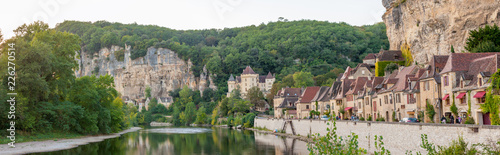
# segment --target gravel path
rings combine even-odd
[[[11,148],[8,144],[0,144],[0,155],[13,154],[22,154],[42,152],[49,152],[69,149],[74,148],[80,145],[83,145],[95,142],[99,142],[106,139],[118,137],[124,133],[133,132],[142,128],[138,127],[133,127],[131,128],[117,133],[106,135],[94,136],[90,136],[81,138],[71,139],[60,139],[56,141],[52,140],[40,141],[17,143],[15,144],[15,148]]]

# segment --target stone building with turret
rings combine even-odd
[[[241,97],[244,98],[246,95],[249,89],[256,86],[260,88],[261,92],[265,94],[269,93],[275,80],[275,76],[273,76],[270,72],[266,75],[260,75],[254,72],[252,68],[248,66],[243,70],[242,75],[234,77],[231,73],[231,75],[228,81],[228,91],[227,96],[229,97],[232,91],[236,89],[239,89],[241,93]]]

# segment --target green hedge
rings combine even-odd
[[[405,65],[405,61],[380,61],[375,64],[375,76],[380,77],[380,76],[384,76],[385,75],[384,71],[385,67],[391,63],[398,63],[396,64],[403,66],[401,65]]]

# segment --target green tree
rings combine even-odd
[[[451,104],[450,109],[451,113],[455,116],[455,119],[458,115],[458,109],[455,103],[455,97],[453,93],[452,95],[452,106]],[[452,121],[454,121],[453,119]]]
[[[453,45],[451,45],[451,50],[450,48],[451,53],[455,53],[455,51]]]
[[[399,67],[399,65],[395,63],[390,63],[390,64],[386,66],[384,70],[389,72],[390,73],[394,72],[393,71],[398,69]]]
[[[150,86],[146,86],[145,90],[145,94],[146,98],[150,98],[151,96],[151,87]]]
[[[297,72],[293,74],[293,79],[295,83],[294,82],[294,87],[298,88],[312,86],[314,85],[313,75],[309,72],[304,72],[300,71],[302,72]]]
[[[426,114],[428,118],[429,118],[431,122],[434,122],[434,117],[436,113],[432,104],[429,103],[429,101],[426,101]]]
[[[481,52],[489,52],[498,51],[500,47],[500,30],[499,28],[496,24],[492,26],[488,25],[485,25],[485,27],[477,29],[478,30],[471,30],[469,33],[469,38],[467,38],[465,49],[469,51],[474,53]],[[489,51],[492,50],[494,51]]]
[[[198,124],[206,124],[207,115],[204,107],[200,107],[197,112],[196,114],[196,118],[195,123]]]
[[[180,114],[180,118],[182,122],[182,124],[186,125],[190,125],[195,120],[196,116],[196,107],[194,103],[193,102],[189,102],[186,107],[186,110],[184,111]]]
[[[260,90],[260,88],[256,86],[250,88],[247,93],[246,98],[246,99],[250,101],[250,103],[256,106],[256,107],[263,108],[267,104],[264,100],[264,96]]]

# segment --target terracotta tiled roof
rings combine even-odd
[[[403,61],[404,59],[400,50],[380,50],[380,51],[377,57],[379,60],[380,61]]]
[[[402,91],[406,88],[407,84],[406,80],[409,75],[411,77],[415,75],[411,75],[414,74],[418,71],[418,67],[414,65],[408,67],[406,67],[402,69],[401,70],[398,74],[397,78],[399,79],[395,86],[396,86],[395,91]]]
[[[470,63],[474,60],[478,58],[484,57],[496,54],[498,53],[493,53],[489,52],[491,53],[451,53],[446,64],[440,74],[443,74],[449,72],[463,71],[467,71],[469,68]]]
[[[250,66],[247,66],[244,70],[242,74],[256,74]]]
[[[363,87],[368,80],[368,78],[366,77],[358,77],[354,83],[353,81],[354,87],[353,87],[345,94],[348,95],[352,94],[356,94],[360,91],[362,91]]]
[[[376,58],[375,54],[371,53],[368,54],[368,56],[367,54],[363,60],[375,59]]]
[[[311,101],[316,95],[320,88],[321,87],[315,86],[313,87],[307,87],[301,96],[300,104],[301,103],[310,103]]]

